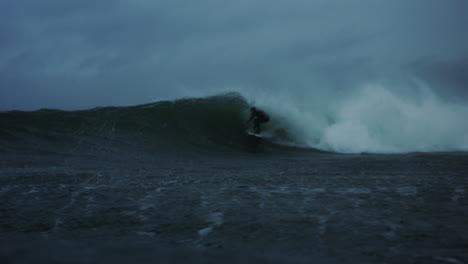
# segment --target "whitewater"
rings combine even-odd
[[[278,115],[279,119],[285,124],[294,136],[295,142],[304,146],[342,153],[397,153],[420,152],[468,151],[468,121],[466,117],[468,113],[468,107],[459,103],[453,103],[445,101],[426,88],[421,88],[415,96],[407,96],[391,90],[380,84],[367,84],[353,94],[347,95],[325,104],[321,102],[315,104],[316,98],[308,102],[306,96],[302,102],[284,100],[283,96],[272,96],[265,100],[259,100],[266,109]]]

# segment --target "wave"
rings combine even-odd
[[[105,107],[79,111],[65,111],[50,109],[43,109],[33,112],[13,111],[0,113],[0,139],[11,142],[34,144],[41,140],[58,144],[84,142],[94,142],[94,144],[102,144],[102,140],[113,141],[117,144],[141,143],[161,151],[180,150],[184,152],[184,148],[196,147],[200,149],[246,149],[247,139],[246,131],[248,128],[246,122],[249,112],[249,104],[239,93],[228,93],[220,95],[201,98],[189,98],[170,101],[164,101],[141,105],[124,107]],[[275,139],[266,138],[265,141],[273,143]]]
[[[352,96],[347,96],[326,107],[309,104],[300,104],[285,97],[273,95],[261,102],[254,104],[270,113],[272,120],[264,126],[264,142],[272,147],[285,145],[316,149],[330,152],[349,153],[394,153],[448,151],[468,151],[468,123],[465,118],[468,114],[468,107],[442,102],[428,92],[415,101],[399,96],[380,86],[368,86]],[[44,109],[32,112],[13,111],[0,113],[0,142],[36,144],[40,140],[54,143],[58,145],[74,142],[101,144],[104,140],[108,144],[141,144],[163,152],[173,150],[184,151],[194,147],[202,151],[210,151],[214,149],[246,149],[246,120],[249,114],[249,108],[253,103],[238,93],[227,93],[221,95],[198,98],[189,98],[125,107],[105,107],[79,111],[67,111]]]

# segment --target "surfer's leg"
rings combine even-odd
[[[260,128],[260,121],[257,117],[254,121],[254,130],[256,134],[259,134],[261,129]]]

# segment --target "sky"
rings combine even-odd
[[[41,108],[82,109],[100,106],[141,104],[161,100],[193,96],[204,96],[229,91],[236,91],[255,97],[281,93],[296,93],[301,100],[308,100],[303,96],[332,98],[340,94],[353,93],[357,87],[369,82],[387,83],[394,90],[405,90],[411,82],[423,83],[444,100],[466,105],[468,98],[468,0],[240,0],[234,1],[194,0],[0,0],[0,111],[16,109],[33,110]]]

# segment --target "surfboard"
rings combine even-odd
[[[262,134],[258,134],[251,131],[247,131],[247,135],[250,136],[259,137],[257,138],[261,138],[264,136]]]
[[[248,148],[249,151],[253,152],[257,152],[262,149],[260,147],[263,135],[261,134],[257,134],[250,130],[247,130],[246,133],[246,141]]]

